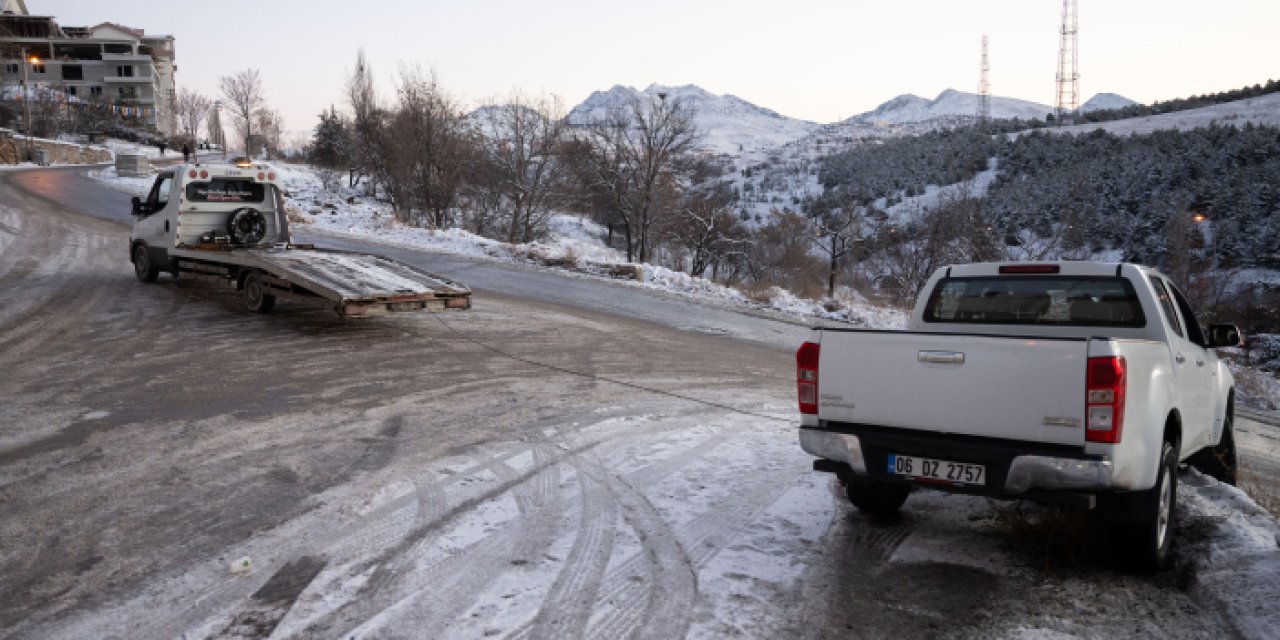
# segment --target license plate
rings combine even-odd
[[[395,302],[389,303],[389,310],[394,312],[403,311],[412,311],[422,309],[424,305],[423,303],[414,301],[415,302]]]
[[[897,475],[916,480],[947,483],[958,485],[982,485],[985,481],[985,465],[971,464],[903,455],[888,454],[888,472],[893,475]]]

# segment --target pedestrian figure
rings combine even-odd
[[[191,153],[191,149],[187,143],[184,143],[182,150],[184,160],[184,164],[189,163]]]
[[[159,152],[160,156],[163,157],[166,149],[166,144],[163,142],[158,142],[157,145]]]

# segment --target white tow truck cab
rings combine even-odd
[[[147,248],[152,264],[165,271],[176,272],[176,264],[170,259],[175,250],[288,245],[291,239],[282,198],[274,169],[264,164],[241,164],[237,165],[188,165],[160,173],[145,199],[133,198],[133,213],[137,219],[132,240],[135,252],[140,244]]]
[[[923,288],[905,332],[818,328],[797,353],[801,448],[817,457],[815,469],[837,473],[857,508],[880,513],[898,510],[913,487],[1071,505],[1108,513],[1135,550],[1131,559],[1144,570],[1159,567],[1167,555],[1176,494],[1177,465],[1185,461],[1224,481],[1234,482],[1236,464],[1233,434],[1234,381],[1213,349],[1240,344],[1240,333],[1233,325],[1213,325],[1202,331],[1189,303],[1167,277],[1152,269],[1132,264],[1063,262],[959,265],[938,269]]]
[[[383,256],[293,244],[276,170],[267,164],[249,163],[182,165],[160,172],[145,199],[134,197],[131,204],[136,221],[130,239],[130,258],[139,281],[153,283],[161,272],[219,279],[242,291],[249,310],[269,313],[278,298],[305,305],[331,309],[343,318],[376,316],[395,312],[424,310],[433,311],[470,309],[471,290],[456,282]]]

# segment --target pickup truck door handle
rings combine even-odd
[[[1197,359],[1196,362],[1197,366],[1203,367],[1205,365],[1205,361],[1202,359]]]
[[[964,352],[942,351],[919,351],[917,355],[917,360],[922,363],[945,364],[964,364],[965,356]]]
[[[1180,353],[1179,353],[1175,355],[1175,360],[1178,364],[1182,364],[1186,362],[1186,358]]]

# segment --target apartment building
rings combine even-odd
[[[25,77],[30,87],[27,91],[50,95],[77,108],[92,108],[107,111],[124,121],[171,135],[177,131],[175,112],[175,42],[173,36],[148,34],[143,30],[106,22],[90,27],[60,26],[53,17],[29,15],[24,0],[0,0],[0,84],[5,99],[14,100],[25,94],[20,86]]]

